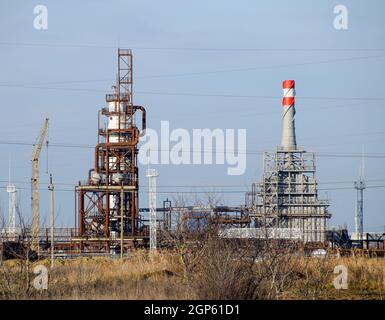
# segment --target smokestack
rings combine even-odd
[[[282,102],[283,108],[283,118],[282,141],[282,145],[283,149],[288,151],[291,150],[296,150],[297,146],[296,142],[295,127],[294,115],[295,115],[295,80],[284,80],[282,84],[283,90],[283,98]]]

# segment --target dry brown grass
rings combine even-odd
[[[50,270],[48,260],[39,261],[34,264],[45,264],[49,270],[49,290],[37,291],[35,289],[21,290],[22,286],[18,261],[5,261],[0,271],[0,296],[4,299],[165,299],[323,299],[385,299],[385,259],[371,259],[360,257],[322,259],[297,257],[279,257],[279,264],[272,265],[260,261],[256,263],[243,262],[239,255],[234,257],[228,249],[214,247],[202,258],[190,276],[186,278],[185,271],[178,254],[164,251],[150,256],[148,252],[138,251],[125,260],[102,258],[82,258],[56,261],[54,269]],[[332,285],[334,267],[341,264],[348,268],[348,290],[336,290]],[[11,281],[13,293],[5,292],[4,281]],[[245,285],[250,287],[245,291]]]
[[[385,259],[381,258],[349,257],[343,258],[329,258],[325,259],[309,258],[301,258],[297,271],[302,275],[299,280],[286,293],[286,299],[385,299]],[[338,290],[333,287],[333,279],[336,275],[333,272],[335,266],[342,265],[347,266],[348,274],[348,289],[344,290]]]
[[[50,261],[44,260],[34,263],[45,265],[49,271],[49,290],[38,291],[31,289],[29,293],[17,292],[17,296],[9,296],[9,298],[28,299],[38,298],[55,299],[175,299],[189,299],[193,298],[178,275],[181,271],[174,255],[166,254],[154,254],[150,256],[146,253],[139,251],[132,254],[130,258],[123,261],[117,259],[99,258],[80,258],[73,260],[56,260],[54,269],[49,269]],[[17,261],[6,261],[5,265],[8,269],[8,273],[18,273]]]
[[[74,261],[67,261],[62,265],[56,267],[53,271],[51,277],[51,295],[54,297],[60,294],[61,298],[70,299],[187,299],[191,298],[183,283],[178,275],[180,271],[180,267],[175,261],[175,256],[167,254],[156,254],[149,256],[148,253],[140,252],[136,252],[128,259],[124,261],[100,258],[96,259],[82,259]]]

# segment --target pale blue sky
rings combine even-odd
[[[148,126],[157,129],[161,120],[169,120],[172,128],[247,128],[247,151],[272,150],[281,142],[281,80],[295,78],[297,94],[297,141],[304,149],[326,153],[360,153],[363,143],[367,153],[383,153],[381,158],[366,158],[367,186],[385,186],[385,120],[383,79],[385,67],[385,2],[381,1],[145,1],[38,1],[0,0],[0,57],[1,133],[0,186],[5,187],[8,176],[8,158],[12,158],[12,177],[21,189],[20,201],[24,215],[30,215],[30,166],[31,146],[3,144],[8,141],[34,142],[46,115],[51,119],[50,143],[92,145],[96,143],[97,110],[104,106],[104,93],[108,92],[114,79],[117,46],[134,49],[135,103],[144,105],[148,113]],[[319,196],[331,199],[330,211],[333,215],[329,225],[347,224],[352,230],[355,205],[355,189],[334,189],[351,186],[358,175],[361,158],[322,156],[316,159],[321,190]],[[223,190],[246,190],[243,186],[261,177],[262,160],[260,156],[249,153],[246,173],[241,176],[226,176],[226,166],[156,166],[160,173],[159,185],[232,185]],[[93,160],[93,149],[52,147],[49,152],[50,169],[60,189],[72,189],[76,182],[85,178]],[[385,188],[367,188],[365,192],[365,229],[369,231],[383,231],[385,223],[383,201]],[[56,196],[61,225],[72,225],[74,214],[73,192],[57,191]],[[33,7],[41,3],[48,7],[48,31],[38,31],[33,28]],[[348,7],[348,30],[338,31],[333,28],[333,7],[342,3]],[[227,204],[243,204],[244,195],[235,193],[222,195]],[[41,215],[45,217],[49,209],[47,191],[42,191]],[[192,96],[148,94],[152,92],[212,94],[220,96]],[[0,197],[2,212],[7,212],[7,194],[2,188]],[[44,151],[42,155],[41,182],[47,182]],[[147,206],[147,194],[141,194],[141,206]],[[142,185],[148,184],[141,167]],[[219,95],[257,96],[253,97],[223,97]],[[167,195],[159,194],[159,205]],[[203,186],[199,191],[214,190]]]

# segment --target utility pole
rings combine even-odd
[[[124,245],[124,197],[123,182],[121,186],[120,206],[120,233],[121,238],[120,251],[120,257],[123,261]]]
[[[11,160],[9,160],[9,177],[8,184],[6,188],[9,197],[8,202],[9,207],[8,212],[9,217],[8,220],[8,233],[13,236],[15,236],[16,230],[16,195],[17,191],[16,186],[11,183]]]
[[[33,149],[32,160],[32,166],[31,189],[32,225],[32,243],[31,248],[39,254],[39,243],[40,223],[39,200],[39,158],[43,143],[47,132],[49,118],[46,118],[42,128],[37,142]]]
[[[156,200],[156,180],[158,176],[158,173],[156,169],[147,169],[147,176],[149,179],[149,198],[150,230],[150,252],[154,252],[157,248],[157,233]]]
[[[50,226],[51,254],[51,268],[53,268],[54,264],[54,186],[52,178],[52,174],[50,174],[50,184],[48,185],[48,189],[50,192]]]

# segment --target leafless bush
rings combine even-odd
[[[224,239],[219,236],[219,230],[225,226],[216,220],[208,221],[203,227],[189,228],[185,226],[183,216],[187,213],[182,210],[186,205],[186,199],[179,197],[175,205],[178,209],[174,212],[178,217],[172,231],[166,232],[165,236],[174,247],[183,268],[183,280],[187,281],[201,299],[281,299],[283,295],[299,278],[297,259],[292,243],[288,243],[279,240],[265,239]],[[197,207],[210,208],[217,206],[219,199],[212,197],[201,201],[194,200]]]
[[[310,299],[315,300],[320,298],[323,293],[325,293],[328,287],[331,283],[331,276],[333,273],[333,266],[330,262],[326,257],[318,258],[312,258],[308,257],[300,260],[298,267],[299,272],[301,272],[303,276],[297,285],[295,289],[295,294],[297,298],[304,299]]]
[[[199,262],[194,264],[193,274],[190,278],[190,284],[200,299],[212,299],[216,300],[229,299],[240,299],[240,300],[261,298],[259,288],[262,278],[256,276],[254,258],[248,247],[244,247],[236,240],[230,240],[230,241],[213,236],[210,236],[200,249],[201,250]]]
[[[8,299],[14,299],[29,296],[31,289],[31,277],[32,273],[31,266],[32,266],[31,259],[34,256],[32,250],[30,249],[31,241],[29,233],[30,227],[29,229],[30,224],[25,221],[19,209],[17,211],[18,219],[18,223],[20,227],[16,234],[11,234],[7,231],[4,219],[3,218],[0,224],[0,230],[2,230],[1,243],[2,250],[1,257],[7,256],[14,259],[14,263],[9,266],[1,261],[0,268],[0,297]]]
[[[282,299],[285,295],[301,277],[301,273],[298,270],[298,249],[293,242],[289,242],[285,240],[277,239],[265,239],[261,240],[257,240],[259,250],[257,255],[255,268],[257,276],[263,279],[260,286],[261,296],[266,299]]]

